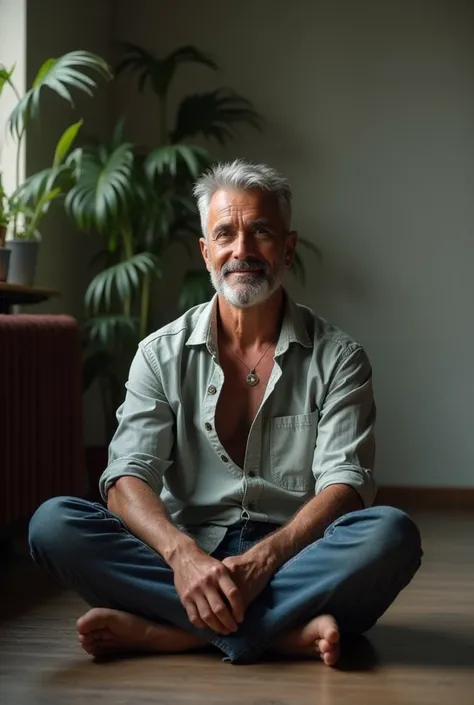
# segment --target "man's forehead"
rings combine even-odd
[[[229,218],[236,214],[262,218],[275,216],[278,211],[277,205],[273,196],[260,190],[238,191],[234,191],[221,189],[215,192],[210,201],[209,214],[213,219]]]

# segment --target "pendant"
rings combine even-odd
[[[253,369],[251,370],[247,376],[246,379],[246,383],[250,386],[255,386],[259,383],[260,379]]]

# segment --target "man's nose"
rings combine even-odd
[[[235,241],[234,253],[234,257],[241,260],[245,260],[249,256],[254,254],[251,239],[245,232],[240,232],[237,237]]]

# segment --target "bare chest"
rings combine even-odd
[[[243,467],[248,436],[252,424],[263,400],[274,363],[272,354],[258,366],[256,372],[260,381],[254,386],[249,386],[245,380],[250,371],[238,360],[224,356],[220,362],[224,372],[224,383],[216,409],[216,430],[220,440],[229,456],[239,467]]]

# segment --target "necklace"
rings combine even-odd
[[[249,371],[248,375],[246,377],[246,383],[251,387],[255,386],[260,382],[260,378],[256,372],[257,367],[265,356],[273,343],[271,342],[259,360],[254,367],[248,369],[248,365],[232,350],[233,353],[237,358]]]

